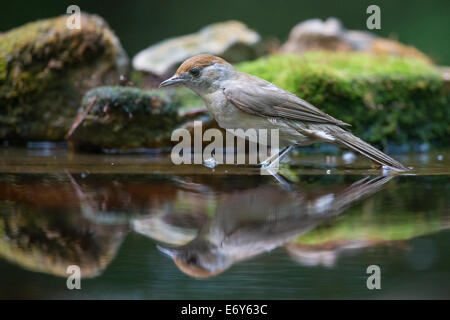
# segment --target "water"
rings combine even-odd
[[[414,168],[407,174],[383,176],[366,161],[348,155],[300,154],[291,157],[289,167],[283,166],[281,173],[290,183],[287,189],[271,176],[261,176],[258,169],[242,166],[173,166],[165,155],[101,155],[71,154],[62,145],[50,149],[44,145],[34,148],[0,148],[0,298],[35,298],[222,299],[369,298],[450,298],[450,152],[432,152],[398,156],[399,160]],[[74,263],[82,269],[81,290],[67,290],[66,268]],[[367,290],[367,268],[375,264],[381,269],[381,290]]]

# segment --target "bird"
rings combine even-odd
[[[326,143],[354,151],[371,160],[379,166],[396,171],[409,171],[404,165],[352,134],[348,129],[350,125],[327,114],[306,101],[289,92],[278,87],[272,83],[258,77],[242,72],[237,71],[233,66],[222,58],[209,54],[200,54],[185,60],[178,68],[173,76],[161,83],[160,87],[176,86],[183,85],[195,92],[204,102],[207,108],[221,128],[228,130],[233,129],[279,129],[279,146],[285,148],[275,156],[271,156],[260,164],[264,166],[269,166],[285,157],[295,146],[305,146],[320,142]]]
[[[368,197],[381,190],[393,177],[391,174],[386,176],[364,177],[350,185],[340,183],[320,190],[301,188],[293,192],[288,192],[273,185],[263,185],[247,188],[240,188],[238,192],[233,191],[222,195],[217,203],[213,213],[198,229],[196,235],[183,244],[160,243],[157,247],[164,254],[170,257],[178,268],[187,275],[196,278],[207,278],[219,275],[235,264],[288,244],[299,236],[308,232],[323,224],[328,223],[347,211],[355,202]],[[178,232],[182,231],[188,228],[177,227]]]

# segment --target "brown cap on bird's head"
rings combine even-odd
[[[228,62],[221,58],[210,54],[201,54],[190,58],[184,61],[178,69],[177,68],[176,74],[180,74],[184,72],[187,72],[196,67],[202,69],[205,67],[209,66],[216,63],[223,64],[229,64]]]
[[[230,64],[223,59],[219,57],[208,54],[201,54],[190,58],[183,62],[174,75],[170,78],[162,82],[159,87],[166,87],[174,85],[183,84],[189,83],[192,77],[190,76],[186,76],[189,72],[192,76],[196,77],[200,75],[200,71],[204,68],[210,66],[214,64],[219,64],[223,66],[229,66],[232,68]]]

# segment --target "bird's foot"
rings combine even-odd
[[[278,167],[280,163],[289,153],[295,146],[296,145],[292,145],[285,148],[280,152],[276,153],[260,163],[261,169],[275,168],[279,168]]]
[[[270,167],[272,164],[270,160],[269,159],[269,158],[263,161],[264,162],[259,163],[259,165],[261,168],[262,169],[266,169],[270,168]]]
[[[277,152],[270,156],[266,159],[263,161],[259,163],[259,165],[262,169],[269,168],[276,159],[278,159],[281,153],[280,154],[279,149]]]

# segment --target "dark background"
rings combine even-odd
[[[405,1],[371,1],[353,0],[349,1],[321,0],[268,1],[264,0],[216,1],[209,0],[189,1],[146,1],[142,0],[132,1],[117,0],[107,1],[82,1],[78,0],[62,1],[43,0],[34,2],[19,0],[0,0],[0,31],[5,31],[33,20],[65,14],[67,7],[72,4],[80,6],[81,10],[102,15],[121,39],[123,45],[131,57],[140,50],[158,41],[174,36],[193,32],[210,23],[232,19],[241,20],[265,37],[275,36],[281,40],[285,40],[293,26],[303,20],[313,18],[326,18],[332,16],[339,18],[347,29],[366,29],[366,8],[371,4],[378,4],[381,9],[381,29],[375,32],[380,35],[397,39],[403,43],[413,45],[433,58],[439,64],[450,65],[450,0],[423,1],[419,0]]]

